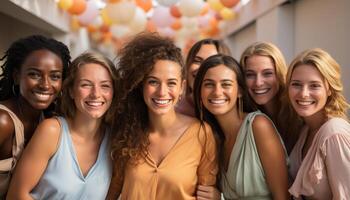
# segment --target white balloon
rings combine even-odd
[[[129,25],[131,30],[135,33],[138,33],[146,29],[147,21],[147,16],[144,10],[138,7],[137,6],[136,11],[134,17],[130,23]]]
[[[114,3],[108,3],[105,8],[107,13],[107,14],[112,21],[112,22],[116,23],[120,23],[125,24],[131,21],[135,15],[136,5],[133,3],[125,0],[120,2]]]
[[[131,33],[131,31],[129,27],[125,25],[121,25],[122,24],[118,25],[112,25],[110,28],[110,32],[111,30],[112,35],[118,38],[119,38],[130,35]]]
[[[168,7],[169,7],[177,3],[179,0],[157,0],[157,2],[161,5]]]
[[[180,0],[178,7],[180,11],[183,16],[192,17],[198,16],[200,13],[204,5],[204,4],[203,0]]]

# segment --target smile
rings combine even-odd
[[[103,105],[105,103],[103,102],[97,101],[99,102],[95,101],[87,101],[85,102],[88,106],[93,107],[98,107]]]
[[[315,101],[305,101],[297,100],[296,102],[298,105],[305,106],[311,105],[315,103]]]
[[[227,102],[229,100],[225,99],[209,99],[209,101],[208,99],[209,103],[214,104],[223,104]]]
[[[265,94],[271,89],[254,89],[253,92],[258,95]]]
[[[45,101],[49,100],[52,95],[52,94],[43,93],[37,92],[33,92],[34,96],[35,95],[37,99],[41,101]]]
[[[152,99],[152,100],[155,104],[162,105],[166,105],[170,103],[172,101],[169,99]]]

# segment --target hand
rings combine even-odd
[[[219,190],[215,187],[213,186],[209,186],[199,185],[198,184],[196,193],[197,195],[197,200],[220,200],[221,198],[221,194]]]

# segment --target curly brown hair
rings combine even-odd
[[[150,143],[148,138],[149,134],[148,130],[149,126],[148,111],[147,107],[144,101],[142,90],[144,81],[147,76],[152,70],[155,64],[159,60],[169,60],[178,63],[181,67],[181,78],[184,79],[184,65],[181,51],[170,39],[162,37],[155,33],[142,33],[137,35],[122,48],[118,55],[117,73],[118,79],[117,100],[117,110],[113,127],[114,135],[112,146],[112,158],[114,161],[114,179],[122,181],[127,163],[136,164],[138,160],[144,156]]]

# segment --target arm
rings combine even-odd
[[[350,167],[349,169],[350,161],[350,137],[348,133],[348,135],[342,134],[334,135],[327,139],[324,144],[325,162],[327,172],[328,182],[334,199],[340,199],[350,197]]]
[[[47,119],[42,122],[37,128],[33,136],[24,151],[17,165],[13,176],[11,181],[9,190],[7,195],[7,199],[28,200],[33,198],[30,195],[31,190],[36,186],[41,177],[45,170],[49,160],[56,151],[58,146],[58,143],[60,135],[60,126],[57,119]]]
[[[204,142],[204,152],[199,165],[198,170],[198,186],[196,191],[198,200],[220,199],[220,193],[215,186],[216,182],[216,176],[218,172],[217,151],[216,147],[216,143],[211,129],[206,123],[203,130]]]
[[[0,137],[0,160],[5,159],[11,156],[12,146],[12,137],[15,131],[15,129],[14,124],[9,114],[4,110],[0,110],[0,128],[1,132]]]
[[[252,127],[253,129],[253,133],[258,152],[266,177],[267,184],[271,192],[274,199],[280,199],[278,200],[286,199],[290,199],[288,191],[288,176],[286,158],[284,149],[280,140],[278,134],[271,121],[267,117],[259,115],[255,117]]]

